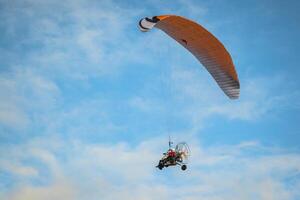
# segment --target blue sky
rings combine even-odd
[[[184,0],[162,1],[155,0],[139,1],[83,1],[79,0],[51,1],[26,0],[6,1],[0,0],[0,165],[0,199],[18,200],[23,199],[171,199],[264,199],[300,199],[300,135],[299,131],[300,87],[298,62],[300,45],[299,38],[300,3],[296,1],[221,1],[217,0],[199,1]],[[172,14],[184,16],[200,23],[220,39],[231,54],[241,81],[241,95],[239,100],[231,101],[221,91],[208,73],[192,55],[162,32],[156,29],[146,33],[140,33],[137,24],[140,18],[163,14]],[[187,172],[182,172],[178,167],[160,171],[154,167],[167,146],[168,135],[172,136],[174,142],[185,141],[189,143],[192,153]]]

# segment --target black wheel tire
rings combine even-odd
[[[164,166],[161,164],[159,164],[158,167],[161,171],[162,170]]]
[[[187,166],[186,165],[182,165],[181,168],[183,171],[187,169]]]

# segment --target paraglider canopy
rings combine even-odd
[[[164,15],[160,16],[156,16],[149,18],[147,17],[140,20],[139,25],[141,31],[145,32],[150,30],[154,27],[159,28],[179,43],[193,54],[202,64],[208,71],[212,76],[220,87],[229,98],[234,99],[239,98],[240,90],[240,86],[238,78],[231,56],[220,41],[208,31],[200,25],[188,19],[179,16],[171,15]]]

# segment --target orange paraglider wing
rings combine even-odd
[[[227,96],[232,99],[236,99],[239,98],[240,86],[237,74],[232,60],[230,55],[221,42],[214,36],[202,26],[192,21],[179,16],[169,15],[165,15],[161,16],[157,16],[150,18],[145,18],[140,20],[139,24],[141,31],[147,31],[154,27],[159,28],[179,43],[193,54],[202,64],[208,71],[216,81],[217,83]]]

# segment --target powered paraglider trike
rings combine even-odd
[[[164,155],[160,160],[157,166],[157,169],[158,167],[161,171],[164,167],[174,166],[178,165],[181,166],[182,171],[187,169],[187,165],[188,159],[190,155],[190,150],[187,144],[187,143],[184,142],[178,143],[174,150],[171,146],[172,142],[169,142],[169,147],[168,151],[163,154]]]

